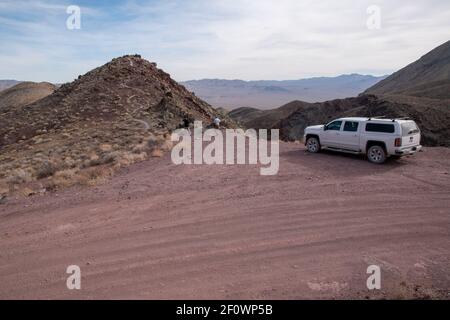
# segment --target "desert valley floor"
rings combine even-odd
[[[172,165],[169,153],[161,158],[153,158],[124,169],[105,184],[94,187],[77,187],[40,196],[9,200],[0,206],[0,299],[13,298],[23,299],[84,298],[192,299],[209,298],[238,299],[334,298],[450,298],[450,148],[428,148],[415,156],[377,166],[369,163],[362,157],[324,152],[315,155],[307,154],[303,146],[292,143],[280,143],[280,170],[277,176],[260,176],[258,166],[205,166]],[[381,267],[381,291],[370,291],[366,289],[367,267],[372,263]],[[66,268],[70,265],[79,265],[81,269],[81,290],[68,290],[66,286]]]

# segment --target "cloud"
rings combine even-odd
[[[156,62],[178,80],[198,78],[291,79],[313,76],[324,76],[367,71],[377,74],[392,72],[415,60],[428,51],[449,39],[450,4],[445,0],[389,1],[385,0],[369,1],[252,0],[230,1],[222,0],[162,1],[146,1],[104,2],[78,1],[82,14],[82,30],[67,30],[65,26],[67,1],[0,1],[0,41],[9,45],[0,47],[0,77],[61,82],[67,81],[116,56],[129,53],[140,53],[146,58]],[[366,25],[368,16],[366,10],[372,3],[381,7],[381,30],[369,30]]]

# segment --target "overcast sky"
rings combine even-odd
[[[177,80],[216,78],[254,80],[261,79],[296,79],[314,76],[333,76],[346,73],[358,73],[380,75],[391,73],[414,61],[427,52],[450,39],[450,0],[369,0],[307,0],[251,0],[117,1],[62,1],[40,0],[32,1],[0,0],[0,79],[13,79],[39,81],[66,82],[118,56],[139,53],[145,58],[155,62]],[[67,29],[66,21],[69,16],[66,12],[68,5],[78,5],[81,9],[81,29]],[[376,25],[376,13],[366,9],[375,4],[381,10],[380,29]],[[369,18],[371,23],[371,29],[366,25]]]

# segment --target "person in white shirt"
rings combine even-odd
[[[213,120],[214,125],[216,129],[219,129],[221,120],[217,117]]]

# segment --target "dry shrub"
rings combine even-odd
[[[89,155],[89,159],[92,161],[98,161],[99,159],[99,157],[96,152],[92,151]]]
[[[151,156],[154,157],[161,157],[165,154],[164,153],[161,149],[155,149],[151,152]]]
[[[170,139],[170,135],[160,135],[156,136],[153,136],[149,137],[146,143],[153,154],[153,151],[157,150],[159,150],[155,152],[158,153],[161,151],[165,152],[171,150],[173,146],[173,142]]]
[[[53,190],[64,187],[69,187],[75,185],[86,185],[91,186],[96,185],[103,182],[112,175],[113,171],[112,167],[100,166],[94,166],[96,167],[91,167],[80,170],[76,169],[68,169],[56,172],[51,179],[47,181],[44,187],[48,190]]]
[[[42,182],[42,187],[47,191],[52,191],[57,189],[57,186],[54,180],[52,179],[47,179]]]
[[[79,172],[77,176],[77,183],[81,184],[82,185],[87,185],[92,186],[101,183],[105,181],[112,175],[113,171],[111,167],[97,166],[99,167],[94,167],[88,168]]]
[[[6,181],[2,180],[0,182],[0,196],[8,194],[10,189]]]
[[[91,152],[88,156],[88,159],[84,160],[83,163],[82,167],[85,168],[91,167],[93,166],[97,166],[101,164],[102,164],[102,162],[100,158],[95,152]]]
[[[116,151],[112,152],[108,152],[101,154],[101,163],[104,164],[109,164],[115,162],[119,157],[120,153]]]
[[[100,150],[104,152],[108,152],[112,151],[112,146],[109,144],[100,144],[99,149],[100,147]]]
[[[173,142],[170,140],[165,140],[161,145],[161,149],[164,151],[170,151],[173,147]]]
[[[77,176],[78,170],[76,169],[67,169],[65,170],[59,171],[54,174],[52,178],[53,183],[55,188],[56,187],[68,187],[73,185],[77,183],[76,174]]]
[[[37,168],[36,173],[37,179],[41,179],[46,178],[51,176],[56,172],[57,172],[60,167],[61,166],[57,164],[52,161],[45,161]]]
[[[87,168],[102,165],[116,163],[121,156],[121,153],[118,151],[113,151],[111,152],[103,152],[99,155],[95,154],[94,153],[90,154],[89,158],[83,161],[81,167],[83,168]]]
[[[33,190],[27,187],[23,187],[25,188],[20,188],[19,191],[20,194],[26,197],[34,195],[36,192]]]
[[[127,152],[125,152],[121,154],[120,155],[116,162],[116,167],[122,167],[127,166],[140,161],[146,160],[148,156],[149,155],[145,152],[138,154]]]
[[[77,161],[73,159],[73,158],[69,156],[64,159],[64,166],[68,168],[72,168],[76,167],[77,163]]]
[[[146,142],[148,146],[149,149],[152,150],[160,145],[164,140],[164,138],[160,136],[157,136],[151,135],[147,140]]]
[[[16,185],[28,182],[32,180],[32,175],[28,172],[22,169],[17,169],[13,171],[7,179],[7,183],[11,185]]]
[[[144,142],[139,144],[138,144],[133,147],[132,152],[138,154],[139,154],[146,151],[148,148],[148,144]]]

